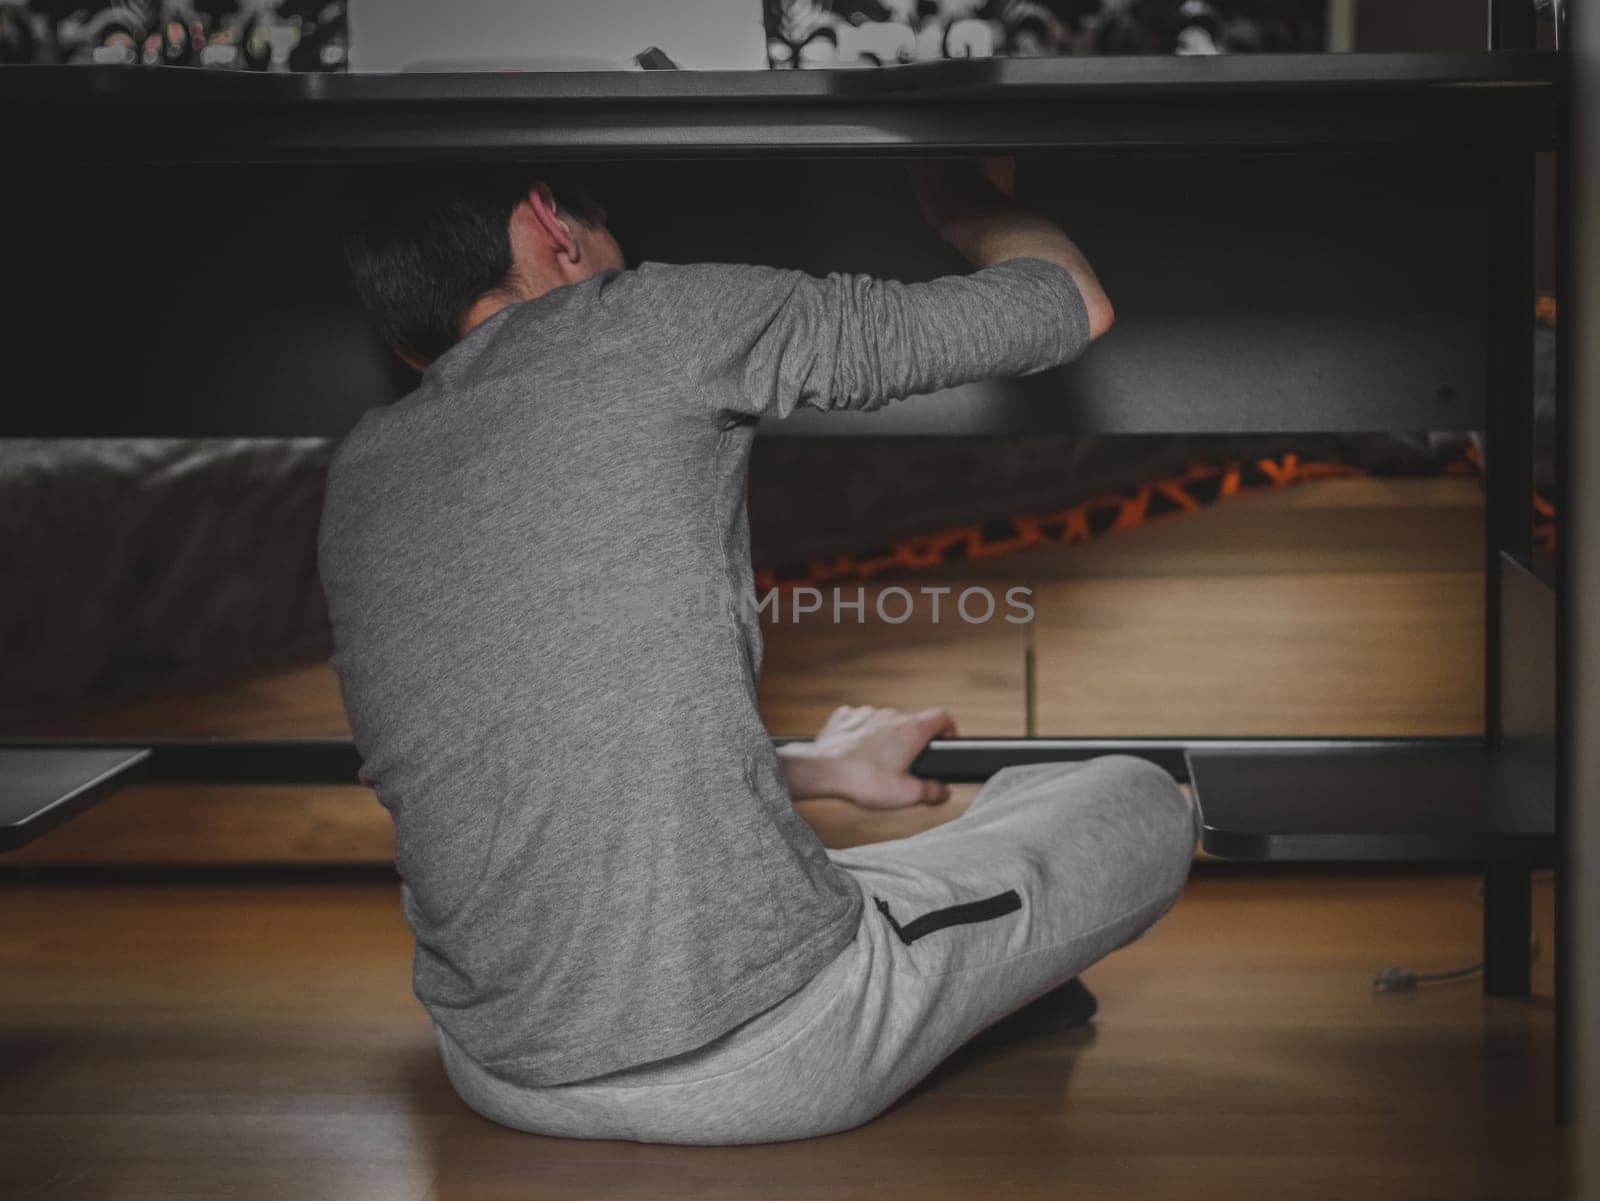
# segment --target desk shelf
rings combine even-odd
[[[1204,847],[1219,856],[1254,860],[1491,862],[1551,863],[1554,855],[1553,783],[1544,772],[1548,757],[1490,750],[1478,739],[1154,739],[967,738],[934,741],[912,767],[920,775],[956,782],[981,782],[1006,766],[1081,760],[1107,754],[1127,754],[1149,760],[1194,787],[1205,818]],[[0,742],[0,780],[6,781],[4,813],[49,813],[61,821],[135,778],[152,783],[356,784],[360,757],[349,740],[146,739],[137,741],[106,740],[86,745],[67,740]],[[50,805],[58,799],[69,808],[59,814]]]
[[[1205,850],[1224,857],[1249,860],[1454,862],[1481,863],[1502,860],[1549,866],[1555,857],[1553,781],[1542,772],[1539,758],[1524,758],[1510,751],[1492,751],[1480,743],[1447,741],[1432,743],[1336,743],[1307,747],[1190,747],[1186,753],[1189,778],[1203,812]]]
[[[1503,861],[1548,865],[1555,855],[1554,796],[1548,756],[1507,749],[1492,750],[1480,739],[1073,739],[1031,738],[936,740],[914,766],[920,774],[957,782],[980,782],[1005,766],[1088,759],[1103,754],[1128,754],[1149,760],[1193,787],[1204,817],[1203,848],[1222,857],[1246,860],[1455,862],[1468,864]]]
[[[139,777],[151,754],[147,748],[134,746],[101,747],[67,746],[59,747],[0,747],[0,851],[15,849],[31,841],[97,803],[112,792]]]

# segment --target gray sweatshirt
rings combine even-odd
[[[320,535],[320,568],[335,632],[334,662],[366,782],[395,818],[403,911],[415,935],[414,991],[435,1020],[484,1068],[512,1082],[538,1087],[588,1078],[696,1049],[785,998],[826,966],[854,936],[862,900],[797,814],[755,700],[762,649],[749,558],[744,485],[755,420],[786,417],[797,405],[859,409],[981,378],[1027,374],[1073,359],[1088,343],[1085,303],[1066,271],[1040,259],[1022,259],[920,285],[738,265],[644,266],[605,274],[497,312],[436,361],[410,396],[364,414],[331,463]]]

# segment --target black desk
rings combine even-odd
[[[0,436],[335,434],[409,385],[344,297],[332,256],[332,195],[349,173],[371,164],[583,160],[640,204],[612,206],[640,258],[740,258],[924,279],[956,265],[915,218],[894,157],[1014,150],[1029,200],[1064,217],[1118,297],[1118,336],[1062,373],[962,390],[861,418],[792,423],[785,436],[1157,431],[1479,429],[1487,436],[1487,694],[1482,737],[1465,744],[1164,740],[963,740],[930,747],[922,771],[970,780],[1013,762],[1127,750],[1157,760],[1199,790],[1211,849],[1240,857],[1453,859],[1487,865],[1492,993],[1526,992],[1526,873],[1556,855],[1558,670],[1555,580],[1535,564],[1531,545],[1533,156],[1557,147],[1566,92],[1562,59],[1543,53],[984,61],[853,72],[633,73],[280,77],[110,68],[0,69],[0,104],[29,116],[10,133],[14,179],[1,202],[8,227],[31,229],[5,282],[23,314],[12,394],[36,398],[0,413]],[[352,780],[357,759],[348,743],[156,742],[108,746],[137,752],[146,779]],[[8,805],[40,755],[70,747],[13,743],[0,775]],[[177,250],[143,256],[119,227],[160,238],[182,214]],[[82,316],[78,286],[88,273],[115,322]],[[690,175],[723,204],[681,199]],[[13,840],[63,811],[45,801]],[[86,801],[79,770],[61,787]],[[128,262],[107,272],[108,244]],[[120,226],[102,228],[111,196]]]

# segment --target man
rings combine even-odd
[[[382,182],[352,203],[344,232],[347,266],[388,341],[424,375],[412,395],[364,416],[335,455],[319,543],[343,695],[367,782],[395,817],[404,913],[416,935],[415,991],[431,1015],[450,1080],[471,1107],[504,1124],[548,1134],[693,1143],[768,1142],[841,1130],[872,1118],[965,1040],[1143,932],[1177,897],[1194,847],[1196,812],[1165,772],[1129,756],[1001,771],[959,819],[910,839],[829,854],[792,807],[798,797],[830,794],[873,807],[940,802],[947,790],[907,772],[926,741],[955,731],[944,711],[839,710],[813,743],[777,753],[757,713],[754,686],[761,654],[743,498],[754,422],[810,407],[866,409],[978,378],[1033,373],[1074,358],[1111,325],[1112,309],[1084,256],[1057,226],[1012,201],[1009,164],[922,166],[913,174],[924,214],[976,270],[919,284],[731,265],[626,267],[601,209],[580,191],[498,173]]]

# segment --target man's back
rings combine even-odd
[[[743,489],[754,416],[783,415],[799,403],[856,408],[986,375],[1023,374],[1076,356],[1089,337],[1083,301],[1063,269],[1021,258],[963,277],[910,286],[742,267],[662,267],[607,273],[497,312],[433,364],[417,393],[364,417],[333,462],[322,529],[321,566],[336,635],[335,660],[366,780],[395,815],[406,915],[417,935],[416,991],[440,1025],[484,1068],[512,1082],[541,1086],[591,1077],[697,1048],[779,1001],[819,973],[855,935],[862,899],[795,812],[753,695],[761,655],[749,567]]]

